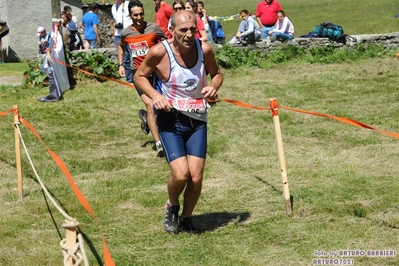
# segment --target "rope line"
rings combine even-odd
[[[112,258],[111,254],[109,250],[103,233],[98,220],[93,210],[83,194],[78,187],[72,177],[67,167],[60,157],[56,154],[47,146],[38,133],[34,127],[26,120],[22,117],[19,116],[19,121],[31,130],[31,131],[44,146],[47,150],[50,155],[63,173],[66,177],[75,195],[81,204],[91,216],[99,228],[100,233],[102,241],[103,248],[104,264],[107,266],[114,266],[115,264]]]
[[[75,261],[74,266],[80,265],[82,261],[86,264],[83,265],[88,265],[86,255],[84,248],[84,243],[82,237],[78,238],[78,240],[75,247],[71,248],[66,246],[66,239],[62,239],[60,243],[61,247],[63,251],[64,259],[64,266],[69,266],[70,265],[69,261],[71,257]],[[18,131],[19,136],[23,147],[28,159],[32,169],[42,189],[47,197],[53,205],[67,220],[71,220],[75,221],[75,219],[68,215],[59,205],[51,195],[42,181],[40,177],[37,172],[26,146],[18,123],[14,123]],[[79,249],[84,252],[79,253]]]
[[[21,133],[19,125],[15,125],[18,130],[19,136],[21,140],[22,145],[26,154],[32,169],[41,187],[45,193],[45,194],[49,199],[54,206],[66,219],[71,220],[75,220],[70,216],[59,206],[55,200],[48,191],[46,187],[39,176],[34,165],[27,149],[23,138]]]

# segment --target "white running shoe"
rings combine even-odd
[[[239,41],[234,35],[230,41],[228,41],[228,44],[233,45],[238,43]]]

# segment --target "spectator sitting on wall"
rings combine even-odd
[[[239,26],[236,35],[227,43],[231,44],[235,44],[240,43],[244,44],[244,45],[248,43],[253,44],[261,38],[261,29],[259,25],[255,19],[252,15],[250,15],[248,10],[245,9],[240,12],[240,16],[242,17],[242,20]]]
[[[276,40],[274,39],[285,40],[290,40],[294,38],[294,27],[292,23],[283,10],[279,10],[277,13],[278,22],[277,20],[275,28],[267,33],[271,36],[271,41]]]

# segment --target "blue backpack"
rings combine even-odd
[[[312,33],[316,34],[319,37],[326,37],[333,40],[337,40],[341,38],[342,37],[344,32],[342,27],[338,25],[331,23],[323,23],[315,27]]]
[[[219,21],[215,20],[209,20],[208,23],[210,27],[213,39],[216,44],[221,44],[225,42],[225,34],[222,28],[222,24]]]

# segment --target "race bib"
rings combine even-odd
[[[147,41],[143,41],[139,42],[133,43],[129,45],[131,51],[132,57],[132,58],[137,57],[144,56],[148,53],[149,49],[149,45],[148,45]]]
[[[173,107],[178,110],[187,112],[196,113],[205,113],[207,105],[206,104],[205,99],[201,98],[184,98],[180,99],[174,99],[173,103]]]

